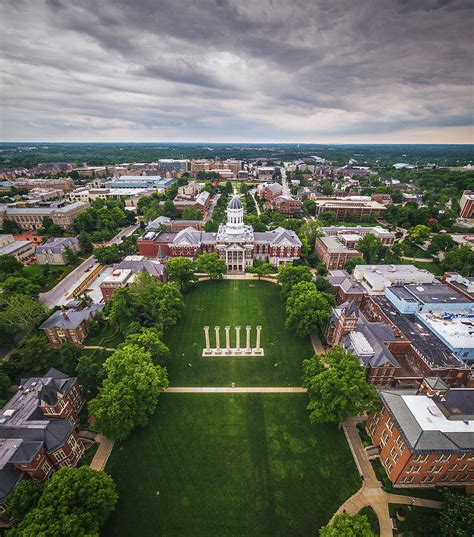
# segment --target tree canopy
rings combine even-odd
[[[64,467],[55,472],[46,484],[37,504],[23,519],[17,526],[6,532],[7,537],[18,537],[28,535],[47,535],[51,537],[98,537],[100,528],[105,522],[117,503],[118,495],[112,478],[104,472],[92,470],[87,465],[79,468]]]
[[[467,245],[462,245],[458,247],[446,252],[443,261],[440,263],[444,271],[454,271],[464,276],[474,276],[474,251]]]
[[[165,267],[165,271],[169,281],[176,283],[179,289],[184,292],[187,291],[196,280],[195,274],[196,268],[195,263],[190,259],[182,257],[175,257],[168,260]]]
[[[378,408],[379,400],[375,387],[366,381],[364,368],[362,368],[357,357],[340,346],[335,346],[325,354],[316,356],[303,362],[304,370],[304,386],[308,388],[310,400],[307,408],[310,412],[310,421],[318,423],[341,423],[351,416],[361,415],[365,412],[370,412]]]
[[[88,406],[90,415],[96,418],[97,427],[107,436],[115,440],[124,440],[135,427],[147,425],[149,417],[155,412],[160,392],[164,388],[168,386],[167,370],[154,365],[150,354],[141,347],[133,344],[125,344],[108,358],[104,365],[107,375],[100,389],[97,397],[89,402]]]
[[[441,537],[472,537],[474,534],[474,496],[465,496],[448,492],[443,497],[443,504],[439,524]]]
[[[197,257],[196,264],[196,268],[197,272],[201,273],[206,274],[212,279],[222,279],[223,275],[227,272],[227,266],[225,260],[220,258],[217,253],[214,252],[210,253],[202,253]]]
[[[322,329],[329,319],[331,305],[335,305],[334,298],[330,295],[318,291],[314,283],[302,281],[294,285],[288,295],[286,305],[286,327],[294,331],[298,336],[303,337],[310,334],[318,329]]]
[[[277,280],[281,287],[282,295],[284,299],[286,299],[293,286],[300,282],[310,282],[312,279],[312,273],[306,265],[296,266],[291,263],[285,263],[279,267]]]
[[[346,513],[335,515],[333,524],[322,527],[319,532],[320,537],[377,537],[371,526],[367,516],[358,514],[353,516]]]

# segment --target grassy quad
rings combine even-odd
[[[185,297],[186,307],[185,312],[179,323],[168,332],[166,342],[171,349],[172,358],[167,365],[171,385],[180,386],[229,386],[233,381],[239,386],[301,386],[302,360],[311,357],[314,353],[309,339],[300,339],[284,328],[285,316],[284,305],[280,295],[280,290],[275,284],[261,281],[228,280],[226,281],[208,281],[197,284]],[[215,344],[214,326],[221,325],[221,346],[225,346],[224,326],[231,325],[231,345],[235,346],[235,325],[241,325],[241,345],[245,346],[245,325],[252,325],[252,345],[255,345],[255,325],[262,325],[262,346],[265,352],[265,357],[202,357],[202,351],[205,345],[203,327],[210,325],[211,345]]]
[[[104,535],[117,537],[130,535],[172,537],[250,537],[254,536],[289,537],[316,535],[318,528],[325,524],[340,505],[360,487],[360,480],[343,433],[334,426],[310,425],[306,409],[307,397],[303,394],[164,394],[161,399],[157,413],[146,428],[136,431],[125,443],[116,445],[106,468],[118,485],[120,497],[119,504],[104,530]]]

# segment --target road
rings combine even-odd
[[[62,280],[52,289],[45,293],[41,293],[38,300],[47,307],[50,308],[54,307],[63,303],[66,296],[78,283],[89,270],[88,267],[97,265],[97,262],[93,256],[90,256]],[[136,224],[123,229],[109,242],[112,244],[120,244],[122,241],[122,237],[131,235],[139,228],[139,224]]]
[[[214,198],[211,202],[209,209],[204,219],[203,220],[203,224],[212,219],[212,216],[218,200],[220,198],[221,194],[219,193],[214,196]]]

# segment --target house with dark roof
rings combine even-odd
[[[78,435],[79,422],[77,415],[85,402],[76,378],[69,377],[52,367],[44,377],[36,377],[22,380],[17,392],[0,411],[0,509],[19,481],[28,476],[34,479],[45,480],[56,470],[63,466],[75,466],[84,452],[84,446]]]
[[[66,341],[80,346],[87,336],[90,321],[96,316],[97,312],[104,308],[104,304],[92,304],[83,308],[79,306],[69,309],[62,308],[54,312],[39,328],[45,331],[45,333],[53,347],[59,347]]]
[[[418,389],[406,390],[383,390],[379,392],[382,404],[381,409],[370,416],[367,421],[366,428],[374,443],[380,450],[380,459],[393,485],[399,487],[463,486],[474,483],[474,389],[464,388],[449,388],[447,384],[437,377],[424,379]]]
[[[68,248],[77,253],[80,249],[79,240],[75,237],[61,237],[59,238],[51,238],[41,245],[36,248],[36,257],[38,264],[45,264],[62,265],[66,264],[65,253],[67,248]]]

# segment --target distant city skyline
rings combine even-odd
[[[0,138],[4,141],[32,142],[277,143],[350,144],[474,143],[472,3],[465,0],[365,0],[361,2],[322,0],[299,0],[289,3],[282,0],[203,0],[191,3],[174,0],[101,1],[85,0],[16,0],[0,7],[3,21]]]

